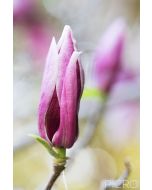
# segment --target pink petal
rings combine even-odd
[[[125,30],[125,24],[123,20],[121,19],[117,19],[116,21],[112,23],[112,24],[104,34],[101,40],[100,44],[98,48],[99,52],[98,56],[100,56],[100,60],[102,56],[106,58],[107,60],[108,61],[103,63],[106,63],[102,65],[102,67],[105,66],[110,66],[111,68],[112,64],[114,66],[116,64],[117,58],[118,60],[121,54],[123,44],[124,46]]]
[[[79,112],[80,97],[81,98],[84,86],[84,71],[80,62],[80,60],[78,60],[77,63],[76,71],[77,73],[77,108]]]
[[[84,72],[83,68],[80,62],[80,60],[78,60],[77,65],[77,75],[81,75],[80,76],[80,87],[81,85],[80,98],[81,96],[83,91],[85,79]],[[78,76],[76,77],[79,78]]]
[[[53,37],[51,44],[46,62],[43,78],[41,90],[41,94],[39,108],[38,112],[39,120],[39,132],[41,137],[47,139],[46,131],[45,126],[45,116],[49,106],[51,99],[53,95],[53,93],[55,89],[55,85],[57,78],[58,59],[58,56],[56,43],[54,38]]]
[[[49,107],[46,114],[45,121],[46,129],[47,137],[48,137],[51,142],[53,137],[53,136],[58,129],[59,128],[60,120],[60,109],[58,100],[56,91],[56,87],[53,94],[53,95],[50,102]]]
[[[69,34],[71,35],[74,47],[74,50],[76,50],[76,41],[73,36],[72,30],[69,25],[65,25],[64,29],[63,30],[62,34],[59,40],[57,45],[58,51],[59,52],[64,41],[68,33]]]
[[[122,51],[124,46],[125,34],[125,24],[123,20],[121,19],[117,19],[104,34],[94,56],[95,70],[97,78],[98,82],[99,80],[99,85],[104,91],[108,91],[111,87],[112,81],[114,81],[114,79],[118,70],[120,69],[122,60],[121,61],[122,55]]]
[[[28,16],[32,13],[35,8],[35,0],[14,0],[13,3],[13,18],[15,22],[18,21],[24,21],[22,20],[27,19]]]
[[[64,78],[67,66],[69,63],[71,57],[75,49],[75,40],[74,40],[71,28],[69,26],[65,26],[64,31],[63,29],[63,33],[58,43],[59,59],[60,64],[59,68],[59,72],[57,84],[57,93],[59,101],[60,103],[61,95],[62,91],[63,83]]]
[[[74,143],[77,137],[78,133],[78,120],[77,116],[78,112],[77,107],[77,94],[78,90],[77,83],[77,66],[78,56],[81,54],[78,52],[74,52],[71,57],[69,65],[67,67],[66,74],[64,80],[62,93],[60,107],[60,126],[58,130],[55,134],[52,140],[52,141],[54,145],[63,147],[70,148]]]

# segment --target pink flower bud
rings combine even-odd
[[[122,51],[124,46],[125,34],[125,25],[123,21],[124,20],[118,19],[110,26],[103,36],[99,45],[95,52],[94,57],[94,66],[95,76],[99,86],[103,92],[107,93],[110,91],[114,81],[121,66],[121,61]]]
[[[57,45],[53,37],[51,44],[46,62],[43,79],[42,85],[40,102],[39,107],[39,130],[40,136],[53,144],[54,146],[59,147],[69,148],[73,145],[77,138],[78,134],[78,117],[79,105],[84,85],[84,72],[79,59],[80,52],[77,51],[76,47],[76,43],[73,37],[72,31],[69,26],[65,26],[61,37]]]

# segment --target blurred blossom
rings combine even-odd
[[[114,106],[107,110],[107,111],[104,118],[104,127],[102,130],[104,136],[104,140],[110,145],[113,147],[118,148],[122,148],[127,145],[128,145],[129,142],[137,137],[138,132],[139,120],[139,102],[137,101],[131,101],[133,102],[128,102]]]
[[[51,30],[47,25],[45,16],[43,15],[38,7],[37,2],[34,0],[15,0],[14,3],[13,17],[14,21],[14,26],[19,26],[21,30],[21,32],[24,32],[26,44],[27,45],[27,49],[26,51],[37,61],[32,61],[32,63],[36,63],[38,65],[34,65],[39,68],[43,68],[42,64],[45,57],[48,49],[49,47],[49,43],[51,35]]]
[[[14,0],[13,3],[13,10],[14,24],[17,21],[21,21],[29,18],[29,15],[32,14],[34,8],[34,4],[35,0]]]
[[[116,82],[120,82],[127,81],[135,79],[136,76],[137,78],[137,73],[134,71],[130,69],[130,70],[125,68],[121,68],[120,72],[118,73],[116,78]]]
[[[48,141],[53,143],[54,146],[60,147],[69,148],[73,145],[77,138],[78,134],[78,115],[80,99],[82,94],[84,83],[84,75],[82,67],[80,63],[79,58],[80,52],[78,52],[76,46],[76,42],[73,36],[71,28],[69,26],[65,26],[61,37],[57,45],[53,37],[49,51],[45,68],[43,80],[42,85],[41,95],[39,109],[39,130],[40,136]]]
[[[49,30],[49,28],[43,24],[37,24],[39,25],[34,25],[29,28],[26,32],[28,40],[29,50],[33,57],[34,58],[40,61],[43,60],[46,55],[47,51],[49,47],[49,44],[51,33]],[[41,63],[40,65],[37,65],[41,67],[42,67]]]
[[[95,52],[94,57],[94,67],[95,77],[98,82],[98,85],[101,90],[106,93],[108,93],[110,91],[113,84],[121,67],[122,62],[121,57],[122,59],[122,51],[124,47],[125,33],[125,24],[123,20],[121,19],[117,19],[108,29],[103,36],[100,42],[98,47]]]

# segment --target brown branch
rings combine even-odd
[[[61,173],[65,168],[65,163],[62,164],[58,165],[60,164],[54,165],[54,172],[52,176],[45,189],[46,190],[51,190],[52,187],[57,179],[60,175]]]

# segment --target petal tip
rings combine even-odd
[[[57,51],[57,46],[56,42],[55,37],[53,37],[51,43],[48,53],[48,58],[51,53],[52,55],[52,50]]]
[[[72,30],[70,26],[69,25],[65,25],[63,31],[63,32],[67,34],[71,34],[72,36]]]
[[[51,43],[51,45],[57,45],[56,42],[55,37],[53,37]]]

